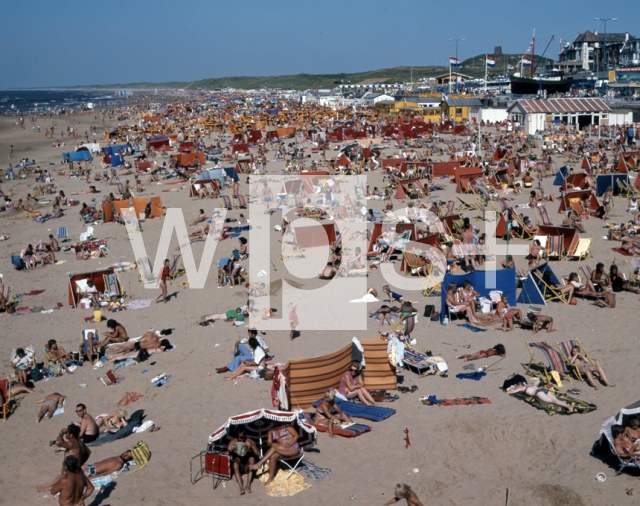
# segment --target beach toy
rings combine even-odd
[[[598,473],[596,476],[597,481],[602,482],[604,482],[606,479],[606,475],[603,473]]]

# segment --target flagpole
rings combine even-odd
[[[449,94],[451,94],[451,80],[452,76],[451,69],[451,58],[450,56],[449,73]]]
[[[487,83],[488,65],[488,59],[486,54],[485,57],[485,78],[484,89],[485,95],[487,92]]]

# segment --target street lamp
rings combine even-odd
[[[604,85],[605,77],[608,65],[608,55],[606,49],[607,27],[607,21],[617,21],[617,18],[602,18],[594,17],[593,19],[596,21],[602,21],[604,24],[604,29],[603,50],[604,54],[603,67],[603,82],[602,86],[604,90]]]
[[[455,56],[457,63],[458,61],[458,67],[460,64],[458,58],[458,43],[461,41],[465,41],[465,39],[463,38],[449,38],[450,41],[455,41],[456,50],[455,51]],[[456,83],[455,90],[457,94],[458,88],[458,78],[456,73]]]

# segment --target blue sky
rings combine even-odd
[[[197,0],[179,2],[164,0],[115,0],[100,3],[72,0],[58,2],[32,0],[24,2],[5,2],[2,7],[3,27],[0,33],[0,88],[78,85],[141,82],[184,81],[235,75],[279,75],[284,74],[354,72],[404,65],[440,65],[455,52],[455,45],[448,38],[466,38],[459,45],[460,59],[491,51],[500,44],[504,52],[515,53],[526,51],[534,27],[540,40],[553,36],[570,40],[585,29],[602,30],[602,23],[594,21],[593,17],[617,17],[618,21],[608,23],[608,32],[628,32],[640,37],[640,2],[625,1],[620,3],[589,0],[498,0],[443,2],[428,0],[326,0],[319,2],[284,0],[237,0],[228,2]],[[556,57],[559,45],[554,41],[546,55]],[[538,42],[537,52],[541,52],[547,42]]]

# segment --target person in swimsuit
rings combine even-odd
[[[614,446],[617,453],[624,461],[628,460],[631,458],[640,456],[640,445],[636,442],[632,442],[625,432],[624,428],[619,425],[613,425],[611,428],[611,433],[614,440]]]
[[[456,356],[455,359],[462,359],[466,362],[470,360],[476,360],[493,356],[497,356],[506,357],[506,351],[504,345],[498,344],[495,346],[487,350],[481,350],[475,353],[471,354],[465,354]]]
[[[264,484],[265,487],[272,481],[275,475],[277,467],[277,461],[282,458],[286,460],[296,457],[300,454],[300,449],[297,442],[299,435],[297,430],[287,423],[282,423],[275,426],[275,428],[269,431],[267,444],[270,448],[260,461],[249,466],[249,469],[253,471],[258,470],[265,462],[269,462],[269,478]]]
[[[613,195],[612,187],[610,185],[605,192],[603,196],[603,203],[602,205],[605,211],[602,217],[602,220],[606,220],[609,214],[612,210],[614,206]]]
[[[263,184],[262,196],[263,202],[265,205],[265,214],[268,214],[270,211],[270,204],[272,200],[273,196],[273,192],[272,192],[271,188],[268,187],[268,183],[265,181]]]
[[[127,425],[127,414],[126,410],[122,409],[118,409],[118,410],[107,415],[100,415],[96,417],[96,422],[100,432],[110,431],[111,432],[115,432],[121,428]]]
[[[468,319],[470,323],[477,324],[478,322],[475,313],[475,303],[467,302],[457,302],[456,297],[457,284],[454,282],[450,282],[448,288],[446,296],[446,305],[451,308],[452,312],[459,313],[465,312]]]
[[[392,325],[390,308],[386,305],[382,305],[381,307],[370,312],[369,315],[377,315],[377,320],[379,324],[381,328],[386,321],[390,326]]]
[[[122,343],[128,341],[128,335],[126,330],[123,325],[119,323],[113,319],[107,320],[107,326],[112,332],[104,332],[105,338],[98,346],[103,347],[110,343]]]
[[[408,506],[423,506],[423,505],[413,490],[408,485],[404,484],[397,484],[394,493],[395,497],[387,502],[384,506],[389,506],[400,501],[405,498]]]
[[[323,399],[316,408],[316,411],[314,421],[318,424],[327,426],[329,435],[332,439],[334,437],[333,430],[334,421],[350,423],[350,424],[354,423],[352,419],[342,411],[335,401],[335,389],[330,389],[325,392]],[[332,414],[335,409],[336,413]]]
[[[495,330],[510,331],[514,330],[514,321],[516,316],[521,324],[522,320],[522,314],[520,309],[510,307],[508,301],[508,296],[503,295],[497,305],[495,311],[497,315],[501,317],[503,321],[502,326],[494,329]]]
[[[63,406],[64,401],[66,397],[58,393],[53,393],[46,396],[45,398],[35,401],[35,404],[42,404],[42,405],[36,418],[36,423],[40,423],[41,420],[47,415],[47,419],[51,419],[54,413],[58,408]]]
[[[240,489],[240,495],[245,495],[245,487],[247,492],[252,493],[251,486],[255,473],[249,466],[254,465],[259,456],[259,451],[256,443],[252,440],[247,438],[244,429],[240,429],[236,438],[232,439],[228,446],[228,451],[231,458],[233,470]],[[242,479],[243,474],[247,474],[246,486],[243,486]]]
[[[624,431],[627,436],[628,436],[630,440],[635,442],[640,440],[640,419],[636,416],[630,417],[626,427]]]
[[[375,402],[371,395],[368,391],[365,386],[363,377],[361,373],[361,367],[360,362],[352,361],[347,371],[342,375],[339,386],[338,391],[344,398],[350,399],[358,397],[363,404],[371,406],[375,405]]]
[[[117,456],[108,458],[98,462],[85,464],[82,469],[86,476],[91,479],[97,477],[106,476],[115,472],[119,472],[128,469],[127,463],[133,458],[130,449]]]
[[[561,329],[553,329],[553,319],[552,317],[540,314],[529,313],[528,318],[534,322],[532,328],[532,334],[534,335],[546,324],[547,333],[555,332]]]
[[[607,379],[601,366],[589,363],[585,356],[580,352],[580,348],[577,346],[573,346],[571,352],[569,359],[569,363],[575,365],[579,370],[586,377],[588,382],[597,390],[599,390],[592,373],[597,372],[599,375],[601,380],[606,386],[615,387],[616,385],[610,383]]]
[[[572,413],[574,409],[572,405],[558,399],[546,388],[539,388],[532,384],[521,383],[507,390],[508,395],[512,395],[519,392],[523,392],[532,397],[536,397],[541,400],[548,403],[557,405],[561,407],[566,408],[569,413]]]

